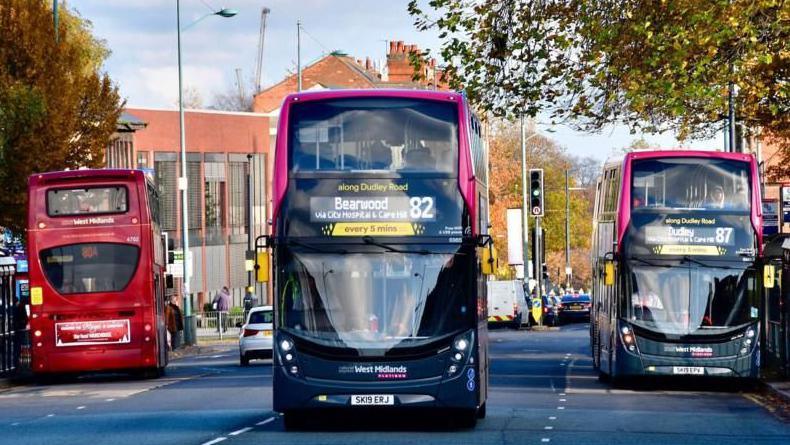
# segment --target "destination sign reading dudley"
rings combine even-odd
[[[753,246],[750,242],[748,217],[737,215],[676,216],[639,215],[635,214],[631,234],[635,242],[632,246],[633,253],[646,254],[645,250],[654,255],[692,255],[717,256],[753,254]]]
[[[462,219],[462,203],[456,180],[449,179],[398,179],[376,180],[323,179],[319,180],[303,179],[292,180],[292,199],[286,209],[288,213],[288,233],[292,236],[326,236],[333,237],[366,236],[420,236],[459,237],[463,234]]]

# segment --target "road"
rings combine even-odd
[[[248,369],[239,367],[236,349],[227,348],[211,355],[181,359],[171,364],[166,377],[156,380],[138,380],[116,376],[91,377],[45,385],[31,384],[0,391],[0,444],[85,445],[111,444],[124,445],[165,444],[169,445],[314,444],[493,444],[707,444],[790,443],[790,425],[760,406],[757,396],[731,382],[692,383],[652,382],[625,389],[612,389],[598,381],[591,367],[586,324],[576,324],[545,332],[499,330],[491,331],[492,374],[487,417],[470,431],[435,426],[437,419],[426,415],[416,419],[382,417],[374,419],[342,418],[319,424],[309,431],[284,432],[282,419],[271,411],[271,369],[269,361],[254,362]]]

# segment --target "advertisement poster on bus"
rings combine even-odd
[[[55,328],[56,346],[71,346],[102,345],[111,344],[121,344],[130,343],[130,324],[128,319],[123,320],[110,320],[84,321],[56,323]]]
[[[319,181],[307,179],[296,180],[288,201],[283,205],[288,236],[315,237],[411,237],[416,236],[460,238],[465,234],[462,222],[463,204],[455,179],[369,179],[343,179],[331,180],[325,178]]]

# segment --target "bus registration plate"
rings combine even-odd
[[[704,367],[682,367],[675,366],[673,369],[673,374],[680,375],[704,375]]]
[[[394,395],[351,395],[351,405],[360,406],[379,406],[394,405]]]

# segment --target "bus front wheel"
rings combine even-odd
[[[302,414],[297,412],[290,411],[284,413],[283,416],[284,427],[286,431],[302,430],[305,426],[305,418]]]
[[[486,417],[487,411],[486,404],[485,402],[478,408],[477,413],[477,418],[479,419],[483,419]]]

